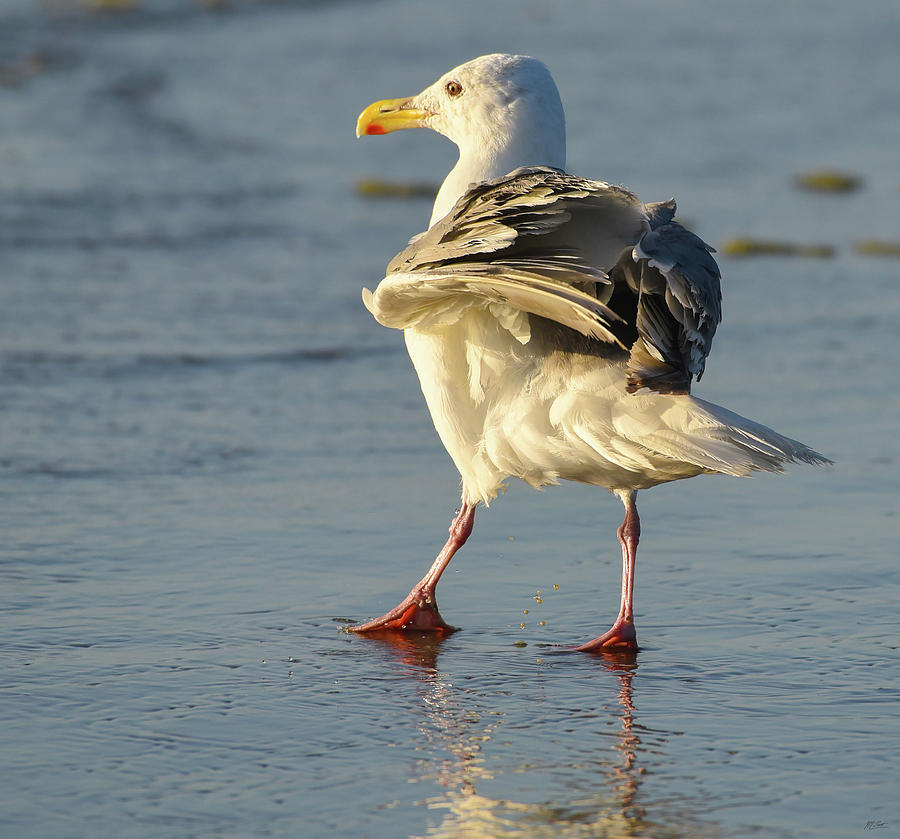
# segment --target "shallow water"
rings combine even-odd
[[[237,3],[217,12],[192,3],[142,2],[137,12],[104,15],[71,6],[9,1],[0,12],[0,252],[0,557],[2,628],[0,832],[9,837],[477,836],[834,837],[898,835],[898,510],[896,373],[899,262],[854,253],[858,239],[898,237],[900,117],[894,107],[900,16],[894,3],[634,4],[597,11],[594,4],[480,3]],[[432,560],[457,501],[457,477],[429,422],[400,335],[374,324],[358,297],[427,217],[429,201],[368,201],[353,194],[358,177],[436,182],[453,161],[448,143],[419,131],[355,141],[354,116],[372,99],[415,92],[456,62],[494,50],[532,52],[550,64],[567,105],[571,170],[628,184],[649,201],[676,194],[682,215],[713,245],[736,233],[836,246],[834,260],[722,259],[726,314],[699,394],[798,437],[836,460],[836,466],[777,477],[695,480],[640,494],[643,531],[635,601],[642,651],[634,658],[585,657],[565,647],[604,631],[618,604],[620,504],[601,490],[570,485],[536,493],[518,485],[477,517],[475,535],[441,582],[441,612],[463,630],[445,639],[357,639],[340,629],[393,605]],[[861,174],[865,188],[846,196],[814,196],[791,187],[794,173],[825,164]]]

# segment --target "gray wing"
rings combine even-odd
[[[378,321],[390,327],[428,329],[455,322],[472,305],[486,309],[523,344],[531,339],[530,315],[541,316],[599,341],[614,343],[630,351],[627,388],[632,392],[645,388],[662,392],[689,392],[692,378],[700,378],[721,313],[720,274],[709,246],[674,220],[675,201],[641,205],[628,190],[543,167],[518,170],[502,178],[473,186],[441,221],[419,236],[390,262],[387,275],[374,294],[364,289],[363,300]]]
[[[634,318],[637,337],[630,351],[628,389],[633,392],[644,387],[664,392],[688,392],[692,378],[701,379],[716,329],[722,318],[720,272],[712,254],[715,250],[674,220],[675,202],[671,201],[645,207],[651,227],[630,252],[624,253],[609,274],[615,282],[624,282],[637,297]]]
[[[554,259],[562,255],[583,282],[608,282],[605,271],[615,262],[623,245],[633,245],[649,227],[643,208],[634,195],[621,187],[577,177],[549,167],[521,168],[501,178],[472,186],[457,202],[448,214],[427,231],[413,238],[409,246],[390,262],[388,272],[418,270],[440,264],[493,260],[499,256],[516,258],[523,261]]]
[[[579,178],[554,169],[542,167],[521,169],[505,177],[473,186],[441,221],[412,240],[409,246],[391,261],[386,276],[374,294],[364,290],[363,301],[381,323],[398,328],[427,328],[454,321],[470,305],[484,306],[523,343],[529,341],[528,313],[551,319],[595,339],[622,344],[614,325],[622,319],[604,304],[611,294],[611,282],[606,272],[624,247],[633,245],[650,228],[641,205],[629,191],[603,183]]]

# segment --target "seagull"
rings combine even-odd
[[[711,247],[675,220],[675,200],[643,205],[628,189],[565,172],[565,117],[557,87],[547,67],[536,58],[492,53],[455,67],[416,96],[374,102],[358,116],[357,137],[423,126],[450,138],[459,148],[459,159],[438,190],[429,226],[392,260],[374,293],[363,288],[363,303],[380,324],[402,331],[436,430],[461,475],[461,507],[449,527],[450,536],[427,573],[394,610],[350,629],[360,634],[388,630],[452,632],[437,608],[436,586],[446,566],[472,533],[476,507],[494,500],[512,477],[539,488],[566,480],[604,487],[622,500],[626,516],[617,531],[623,562],[620,610],[609,630],[575,649],[587,652],[638,650],[633,605],[636,555],[641,527],[635,498],[639,490],[702,474],[748,475],[756,471],[781,472],[786,462],[831,463],[802,443],[691,394],[692,381],[700,380],[721,315],[720,273]]]

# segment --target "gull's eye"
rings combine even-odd
[[[457,81],[449,81],[445,86],[445,90],[450,97],[457,97],[462,93],[463,89],[462,85]]]

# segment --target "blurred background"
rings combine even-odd
[[[455,2],[280,0],[0,0],[0,657],[0,832],[11,837],[391,836],[722,836],[849,837],[877,827],[896,834],[898,695],[898,352],[900,215],[900,9],[894,0],[761,2]],[[355,117],[372,100],[416,93],[454,65],[486,52],[530,53],[549,64],[566,107],[570,171],[628,186],[648,202],[677,196],[680,217],[719,251],[726,314],[698,394],[800,439],[837,461],[834,467],[744,481],[706,478],[644,492],[635,607],[643,651],[633,660],[607,660],[566,651],[606,629],[618,605],[620,503],[600,489],[569,485],[537,493],[519,485],[479,514],[474,535],[440,584],[442,614],[464,630],[444,640],[377,641],[348,636],[341,627],[391,607],[432,561],[458,500],[458,478],[432,427],[399,333],[375,324],[359,300],[410,236],[427,226],[433,191],[456,160],[450,141],[425,131],[356,140]]]

